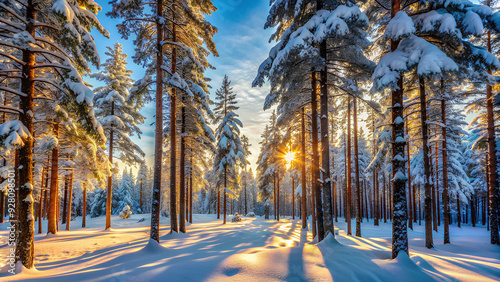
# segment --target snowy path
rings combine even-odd
[[[436,250],[428,250],[423,247],[423,226],[416,226],[416,231],[410,231],[411,260],[404,256],[396,260],[390,260],[390,241],[391,227],[390,222],[375,228],[371,222],[363,224],[363,238],[344,236],[345,222],[339,222],[340,234],[337,238],[339,243],[328,239],[318,245],[308,243],[311,239],[310,235],[300,229],[300,220],[283,219],[279,224],[273,220],[266,221],[260,218],[245,218],[244,222],[223,224],[212,215],[194,215],[195,224],[188,226],[188,235],[162,235],[161,247],[150,245],[145,248],[148,242],[149,219],[140,223],[136,222],[146,215],[134,215],[125,221],[114,216],[112,221],[113,231],[103,232],[104,218],[88,219],[89,227],[85,229],[75,228],[81,225],[80,219],[71,223],[75,230],[70,232],[62,231],[56,236],[37,235],[35,249],[37,271],[24,271],[21,275],[0,277],[7,281],[31,279],[38,281],[254,281],[416,281],[495,281],[500,279],[500,246],[490,246],[487,230],[482,227],[464,227],[460,230],[455,226],[451,227],[452,245],[443,246],[439,233],[435,233]],[[6,254],[6,224],[1,224],[0,253]],[[166,234],[169,226],[163,226],[161,234]],[[162,224],[168,223],[168,218],[162,218]]]

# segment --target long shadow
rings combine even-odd
[[[197,231],[189,231],[187,237],[162,241],[162,245],[168,245],[165,249],[153,252],[142,249],[129,253],[131,249],[141,248],[148,242],[147,238],[137,240],[109,247],[76,257],[63,260],[36,264],[37,270],[47,270],[60,268],[60,272],[49,278],[36,278],[37,281],[76,281],[95,280],[98,276],[98,281],[116,279],[120,281],[134,280],[138,278],[145,280],[155,279],[164,280],[166,272],[170,281],[180,281],[192,279],[194,274],[198,277],[205,277],[222,261],[232,255],[250,248],[264,246],[267,238],[254,236],[256,230],[261,232],[270,225],[279,224],[275,223],[268,224],[261,221],[257,227],[251,222],[239,227],[229,226],[215,229],[207,234],[205,229],[198,227],[193,228]],[[125,252],[125,254],[108,259],[114,252]],[[77,263],[72,269],[63,269]],[[196,272],[186,271],[186,266]],[[194,242],[182,242],[194,238]],[[167,231],[169,227],[164,227],[162,231]],[[241,245],[241,241],[247,244]],[[179,266],[186,263],[187,265]],[[215,225],[205,224],[209,226]]]

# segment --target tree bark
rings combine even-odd
[[[44,166],[43,165],[40,191],[40,195],[38,208],[37,213],[38,211],[38,234],[42,234],[42,222],[43,212],[44,192],[46,188],[45,186],[44,188],[46,169],[48,169]],[[3,221],[3,203],[4,202],[0,203],[1,220],[0,222]],[[0,192],[2,196],[0,201],[3,201],[3,192]]]
[[[320,55],[325,61],[325,65],[320,73],[320,111],[321,119],[320,117],[321,124],[320,128],[321,132],[321,139],[322,177],[323,207],[324,212],[323,216],[324,224],[324,237],[330,232],[334,238],[335,236],[334,230],[333,215],[332,196],[331,187],[332,185],[330,171],[330,154],[329,131],[328,106],[328,90],[327,85],[328,81],[326,64],[327,56],[327,43],[324,39],[320,44]]]
[[[83,208],[82,215],[82,228],[84,228],[86,227],[86,223],[87,207],[87,188],[85,184],[81,184],[83,185],[83,199],[82,210]]]
[[[408,227],[413,230],[413,216],[412,211],[413,213],[413,208],[412,203],[413,205],[412,196],[411,181],[411,177],[410,158],[411,160],[410,153],[410,142],[408,141],[406,146],[407,152],[406,156],[407,164],[407,172],[408,186],[407,184],[408,190],[408,200],[409,204],[408,215],[409,215],[408,220]],[[408,122],[405,123],[406,129],[406,135],[409,136],[408,123]]]
[[[217,191],[217,219],[220,219],[220,208],[221,200],[220,193],[220,189],[218,186]]]
[[[22,67],[21,92],[27,96],[20,96],[19,108],[24,114],[19,115],[19,120],[26,128],[31,136],[23,140],[24,144],[19,151],[19,162],[20,166],[15,169],[19,171],[19,178],[23,183],[19,185],[18,201],[17,230],[19,231],[18,243],[16,246],[16,262],[21,261],[24,266],[29,269],[33,268],[34,239],[33,192],[33,169],[34,165],[33,158],[33,149],[34,145],[33,124],[34,100],[35,83],[34,79],[35,73],[35,53],[29,47],[22,51],[23,62],[26,62]],[[26,31],[35,39],[35,27],[34,25],[36,20],[35,5],[33,0],[28,0],[26,8]]]
[[[443,170],[443,188],[442,197],[444,212],[443,216],[444,218],[444,244],[450,244],[449,225],[449,218],[450,210],[449,212],[448,193],[448,172],[447,168],[448,164],[447,155],[447,134],[446,107],[446,103],[443,96],[441,102],[441,107],[442,123],[445,127],[442,127],[442,148]],[[441,94],[444,95],[444,89],[443,80],[441,80]]]
[[[457,223],[459,228],[461,227],[461,223],[462,219],[461,218],[461,214],[460,199],[458,193],[456,197],[457,205]]]
[[[105,230],[111,228],[111,219],[112,197],[112,183],[113,179],[112,178],[113,172],[110,172],[112,173],[108,176],[107,189],[106,211],[106,219]],[[113,165],[113,150],[114,132],[113,128],[110,129],[109,146],[109,161],[111,165],[112,168]],[[114,115],[114,100],[112,103],[111,111],[111,115]]]
[[[492,86],[487,84],[487,120],[488,142],[489,168],[490,175],[489,176],[489,183],[490,189],[489,193],[490,211],[489,215],[490,225],[490,243],[500,245],[499,228],[499,187],[497,171],[496,149],[495,146],[496,141],[494,119],[493,105]],[[488,30],[487,37],[487,48],[490,53],[491,51],[491,32]],[[491,74],[490,70],[487,72]]]
[[[425,217],[425,246],[428,248],[433,248],[433,238],[432,229],[433,225],[432,218],[432,193],[430,179],[430,162],[429,157],[428,136],[427,115],[425,91],[425,82],[423,77],[419,77],[420,104],[421,110],[421,127],[423,147],[424,173],[425,197],[424,201]]]
[[[354,156],[356,175],[355,173],[356,193],[356,236],[361,237],[361,219],[362,215],[361,206],[361,191],[359,175],[359,149],[358,144],[357,121],[357,99],[355,96],[353,99],[353,123],[354,145]]]
[[[192,151],[191,153],[190,160],[191,168],[190,166],[189,181],[189,222],[191,223],[193,222],[192,217],[193,219],[193,175],[194,169]]]
[[[61,224],[65,224],[66,222],[67,216],[67,212],[68,194],[68,178],[66,174],[64,177],[64,189],[63,200],[62,211],[62,215]]]
[[[319,161],[318,142],[318,127],[317,104],[317,73],[314,72],[312,75],[312,84],[311,101],[312,135],[312,151],[313,155],[312,172],[312,187],[314,191],[316,211],[316,218],[318,241],[319,242],[324,239],[325,234],[323,220],[323,212],[322,195],[320,179]]]
[[[163,62],[163,49],[161,45],[164,36],[163,25],[160,20],[163,16],[163,0],[158,0],[156,8],[156,36],[157,40],[156,59],[156,93],[155,98],[156,102],[155,117],[155,136],[154,159],[153,189],[152,193],[151,218],[150,238],[155,241],[159,242],[159,231],[161,200],[161,190],[162,158],[163,134],[163,72],[162,68]],[[176,216],[176,210],[172,209],[172,205],[175,207],[175,146],[175,90],[173,90],[172,100],[174,101],[174,110],[171,114],[170,119],[174,125],[171,129],[171,148],[170,152],[171,156],[171,163],[174,159],[173,165],[174,173],[170,175],[171,190],[170,197],[170,207],[171,230],[177,231]],[[171,67],[175,68],[175,62],[174,60]],[[172,139],[172,131],[174,132],[174,135]],[[174,197],[171,196],[174,192]]]
[[[277,187],[276,185],[277,191],[276,189],[277,195],[277,213],[276,211],[277,217],[277,221],[281,220],[280,219],[280,183],[279,172],[279,168],[277,172],[276,171],[276,175]]]
[[[352,158],[351,149],[351,105],[350,96],[348,96],[347,123],[347,156],[346,160],[347,170],[347,189],[346,210],[347,232],[348,235],[352,235],[351,224],[351,214],[352,192],[352,173],[351,156]]]
[[[69,175],[68,200],[67,215],[66,230],[69,231],[70,231],[71,214],[72,210],[72,203],[73,185],[73,171],[72,169],[70,176]]]
[[[182,99],[181,112],[181,123],[180,146],[180,157],[179,170],[180,168],[179,177],[179,184],[180,190],[179,199],[180,203],[179,210],[179,217],[180,215],[179,222],[180,232],[186,233],[186,194],[185,171],[185,164],[186,166],[185,157],[186,152],[185,147],[185,141],[184,137],[185,133],[185,112],[184,101],[185,103],[184,95],[181,94]]]
[[[58,187],[58,165],[59,163],[58,158],[59,150],[56,146],[52,151],[51,162],[51,170],[50,191],[50,195],[48,221],[48,233],[57,234],[57,225]],[[55,138],[59,138],[59,123],[55,122],[53,125],[54,134]]]
[[[223,209],[223,224],[226,224],[226,204],[227,200],[226,197],[227,181],[227,177],[226,172],[227,174],[227,169],[225,165],[224,167],[224,186]]]
[[[303,106],[301,109],[301,144],[302,142],[301,149],[301,190],[302,188],[301,203],[302,229],[307,230],[307,209],[306,205],[307,201],[306,178],[306,158],[305,154],[306,150],[305,129],[305,110]]]

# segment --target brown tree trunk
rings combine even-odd
[[[437,227],[440,226],[440,212],[439,185],[439,142],[436,142],[435,148],[436,160],[436,195],[435,193],[436,198],[437,220],[436,232],[438,231]],[[437,135],[437,130],[435,130],[435,135]]]
[[[46,187],[44,187],[46,170],[47,168],[43,165],[41,183],[40,196],[38,208],[37,213],[38,211],[38,234],[42,234],[42,221],[43,213],[44,193]],[[3,203],[0,203],[1,215],[1,221],[3,221]],[[1,192],[2,196],[0,201],[3,201],[3,192]]]
[[[154,157],[154,169],[152,194],[150,239],[159,242],[159,228],[160,220],[161,198],[162,151],[163,141],[163,72],[162,68],[163,62],[163,52],[162,43],[164,35],[163,29],[163,25],[160,21],[163,16],[163,0],[158,0],[156,8],[156,42],[157,46],[156,55],[156,90],[155,101],[156,105],[155,114],[155,134]],[[171,208],[176,205],[175,190],[175,136],[175,90],[174,88],[171,98],[173,101],[173,107],[174,111],[171,112],[170,120],[174,127],[171,123],[171,148],[170,152],[171,156],[170,193],[170,210],[171,230],[177,232],[177,223],[176,210]],[[175,68],[175,47],[173,47],[172,68]],[[175,41],[175,34],[172,41]],[[172,26],[175,30],[175,25]],[[172,137],[172,130],[174,134]],[[174,197],[171,196],[173,192]],[[174,168],[173,174],[172,167]],[[174,160],[172,165],[172,159]]]
[[[383,198],[382,196],[383,203],[382,205],[383,209],[383,213],[384,223],[387,223],[387,205],[386,188],[386,179],[385,172],[383,172]]]
[[[276,173],[276,178],[277,184],[276,188],[277,196],[277,213],[276,211],[277,217],[277,221],[281,220],[280,219],[280,183],[279,172],[279,168],[278,171]]]
[[[431,184],[432,202],[432,218],[433,230],[437,232],[438,232],[437,217],[437,206],[436,195],[438,194],[436,190],[437,190],[437,183],[435,180],[435,182]],[[437,165],[435,169],[436,171],[435,175],[433,172],[434,172],[434,167],[432,163],[432,156],[430,159],[431,164],[430,167],[431,171],[430,174],[431,176],[435,176],[436,179],[437,177]],[[430,150],[432,151],[432,146],[430,146]]]
[[[179,199],[180,203],[179,210],[179,217],[180,215],[179,222],[180,232],[186,233],[186,194],[185,171],[185,152],[186,154],[185,145],[185,141],[184,137],[185,131],[185,109],[184,104],[185,100],[182,94],[181,95],[182,102],[181,109],[181,123],[180,146],[180,157],[179,170],[180,168],[179,177],[179,184],[180,190]]]
[[[227,200],[226,197],[227,181],[227,177],[226,172],[227,174],[227,169],[225,165],[224,167],[224,186],[223,209],[223,224],[226,224],[226,204]]]
[[[64,176],[64,189],[63,200],[62,211],[62,215],[61,224],[65,224],[66,222],[67,216],[67,212],[68,194],[68,175]]]
[[[23,182],[19,185],[18,200],[18,214],[16,218],[18,221],[17,225],[18,235],[18,242],[16,246],[16,262],[21,261],[24,266],[29,269],[33,268],[34,239],[33,192],[33,149],[34,145],[33,130],[33,114],[28,114],[34,112],[35,62],[35,53],[31,48],[27,48],[22,51],[23,62],[26,62],[22,67],[21,92],[27,96],[20,96],[19,108],[24,114],[19,115],[19,120],[26,128],[31,136],[23,140],[24,144],[19,151],[19,162],[20,166],[15,169],[19,171],[19,178]],[[33,0],[28,0],[26,7],[26,31],[35,39],[35,28],[34,24],[36,20],[35,5]]]
[[[303,106],[301,109],[301,167],[301,186],[302,192],[301,199],[301,203],[302,229],[307,230],[307,209],[306,205],[307,201],[306,178],[306,158],[305,154],[306,150],[305,149],[306,145],[305,134],[305,110]]]
[[[106,219],[105,230],[111,228],[111,219],[112,197],[112,187],[113,177],[112,179],[113,172],[110,172],[112,173],[108,176],[107,189],[106,210]],[[110,129],[109,146],[109,161],[111,165],[112,168],[113,165],[113,148],[114,136],[114,132],[113,128]],[[112,103],[111,111],[111,115],[114,115],[114,100]]]
[[[489,216],[490,226],[490,243],[500,245],[499,228],[499,189],[499,185],[497,177],[497,169],[496,150],[495,145],[496,141],[494,119],[493,105],[492,86],[487,84],[487,118],[488,140],[489,169],[490,174],[489,178],[490,188],[489,194],[490,210]],[[488,30],[487,37],[487,48],[490,53],[491,51],[491,32]],[[487,72],[491,74],[491,70]]]
[[[143,180],[141,176],[140,182],[139,197],[139,207],[141,211],[141,213],[144,213],[143,208],[142,200],[143,192]]]
[[[450,214],[448,202],[448,172],[447,167],[448,163],[447,156],[447,130],[446,125],[447,127],[446,116],[446,103],[443,96],[441,102],[441,106],[442,124],[444,125],[442,128],[442,148],[443,170],[443,188],[442,197],[444,212],[443,216],[444,218],[444,244],[450,244],[449,227],[449,214]],[[441,80],[441,94],[444,95],[444,89],[443,80]]]
[[[425,85],[424,78],[419,76],[419,83],[421,115],[421,127],[423,147],[424,170],[425,200],[424,199],[425,209],[425,246],[428,248],[433,248],[432,219],[432,192],[430,180],[430,163],[429,158],[428,137],[427,114],[426,108]]]
[[[317,233],[318,237],[318,242],[324,239],[325,234],[323,220],[323,211],[321,187],[320,178],[319,162],[318,141],[318,125],[317,102],[317,73],[313,73],[312,76],[311,106],[312,132],[312,159],[312,188],[314,189],[316,216]]]
[[[355,96],[353,99],[353,123],[354,145],[354,158],[356,174],[355,173],[356,193],[356,236],[361,237],[361,219],[362,215],[361,204],[362,200],[361,196],[361,192],[359,166],[359,150],[358,143],[357,120],[357,99]]]
[[[193,157],[191,154],[190,159],[190,165],[191,163],[189,178],[190,178],[189,181],[189,222],[191,223],[193,222],[192,217],[193,219],[193,176],[194,170],[193,159],[192,161]]]
[[[295,185],[294,178],[292,177],[292,206],[292,218],[294,221],[295,217],[295,188],[294,183]]]
[[[406,148],[407,154],[406,153],[407,166],[408,192],[408,199],[409,205],[408,216],[409,214],[408,221],[408,227],[413,230],[413,216],[412,211],[413,213],[413,208],[412,203],[413,205],[412,196],[411,174],[410,161],[411,159],[410,154],[410,143],[408,140]],[[406,129],[406,135],[409,136],[408,123],[408,122],[405,123]]]
[[[457,205],[457,221],[459,229],[461,227],[461,223],[462,219],[461,218],[461,214],[460,199],[458,193],[456,197]]]
[[[346,160],[347,170],[347,187],[346,210],[347,232],[348,235],[352,235],[351,226],[351,214],[352,192],[352,178],[351,180],[352,175],[351,154],[351,105],[350,96],[348,96],[347,101],[348,105],[347,114],[347,156]]]
[[[48,233],[57,234],[57,221],[58,215],[57,217],[58,208],[57,210],[58,202],[58,167],[59,163],[58,158],[59,150],[56,146],[52,151],[51,162],[51,169],[50,192],[50,196],[48,218]],[[59,138],[59,123],[55,122],[53,125],[54,134],[55,138]]]
[[[86,223],[87,207],[87,188],[85,184],[81,184],[83,185],[83,199],[82,210],[83,208],[82,215],[82,228],[84,228],[86,227]]]
[[[72,208],[72,203],[73,185],[73,169],[69,177],[69,185],[68,198],[67,217],[66,230],[69,231],[70,231],[70,227]]]
[[[220,193],[220,189],[218,186],[217,191],[217,219],[220,219],[220,210],[221,200]]]

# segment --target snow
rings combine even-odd
[[[53,11],[60,14],[66,18],[66,19],[69,23],[73,22],[73,20],[75,16],[74,12],[70,5],[68,4],[66,0],[58,0],[53,4],[52,9]]]
[[[400,281],[496,281],[500,275],[500,247],[489,244],[489,233],[484,226],[474,227],[463,225],[461,229],[454,225],[450,226],[452,244],[443,245],[442,226],[433,234],[435,249],[424,248],[424,223],[420,226],[415,223],[414,230],[408,230],[410,255],[401,252],[395,260],[391,260],[391,222],[374,226],[372,222],[362,224],[364,237],[346,236],[346,224],[342,217],[335,224],[339,235],[330,235],[318,244],[312,244],[311,232],[301,229],[300,219],[281,218],[279,222],[244,216],[241,222],[222,224],[222,220],[217,220],[215,215],[193,215],[193,224],[187,227],[188,234],[177,233],[169,234],[169,218],[161,218],[160,243],[150,240],[148,235],[150,222],[149,215],[139,214],[123,220],[113,215],[113,230],[103,232],[105,217],[87,219],[87,228],[81,229],[81,216],[72,222],[73,231],[61,231],[56,235],[35,234],[35,265],[37,270],[22,270],[19,275],[0,274],[0,278],[7,275],[9,281],[28,280],[72,281],[163,281],[167,276],[170,281],[372,281],[394,281],[395,276]],[[10,222],[0,224],[0,252],[7,252],[7,227]],[[147,218],[142,222],[137,222],[142,218]]]
[[[399,11],[390,21],[386,27],[385,31],[384,36],[389,39],[396,40],[396,41],[414,34],[415,28],[412,19],[403,11]]]

